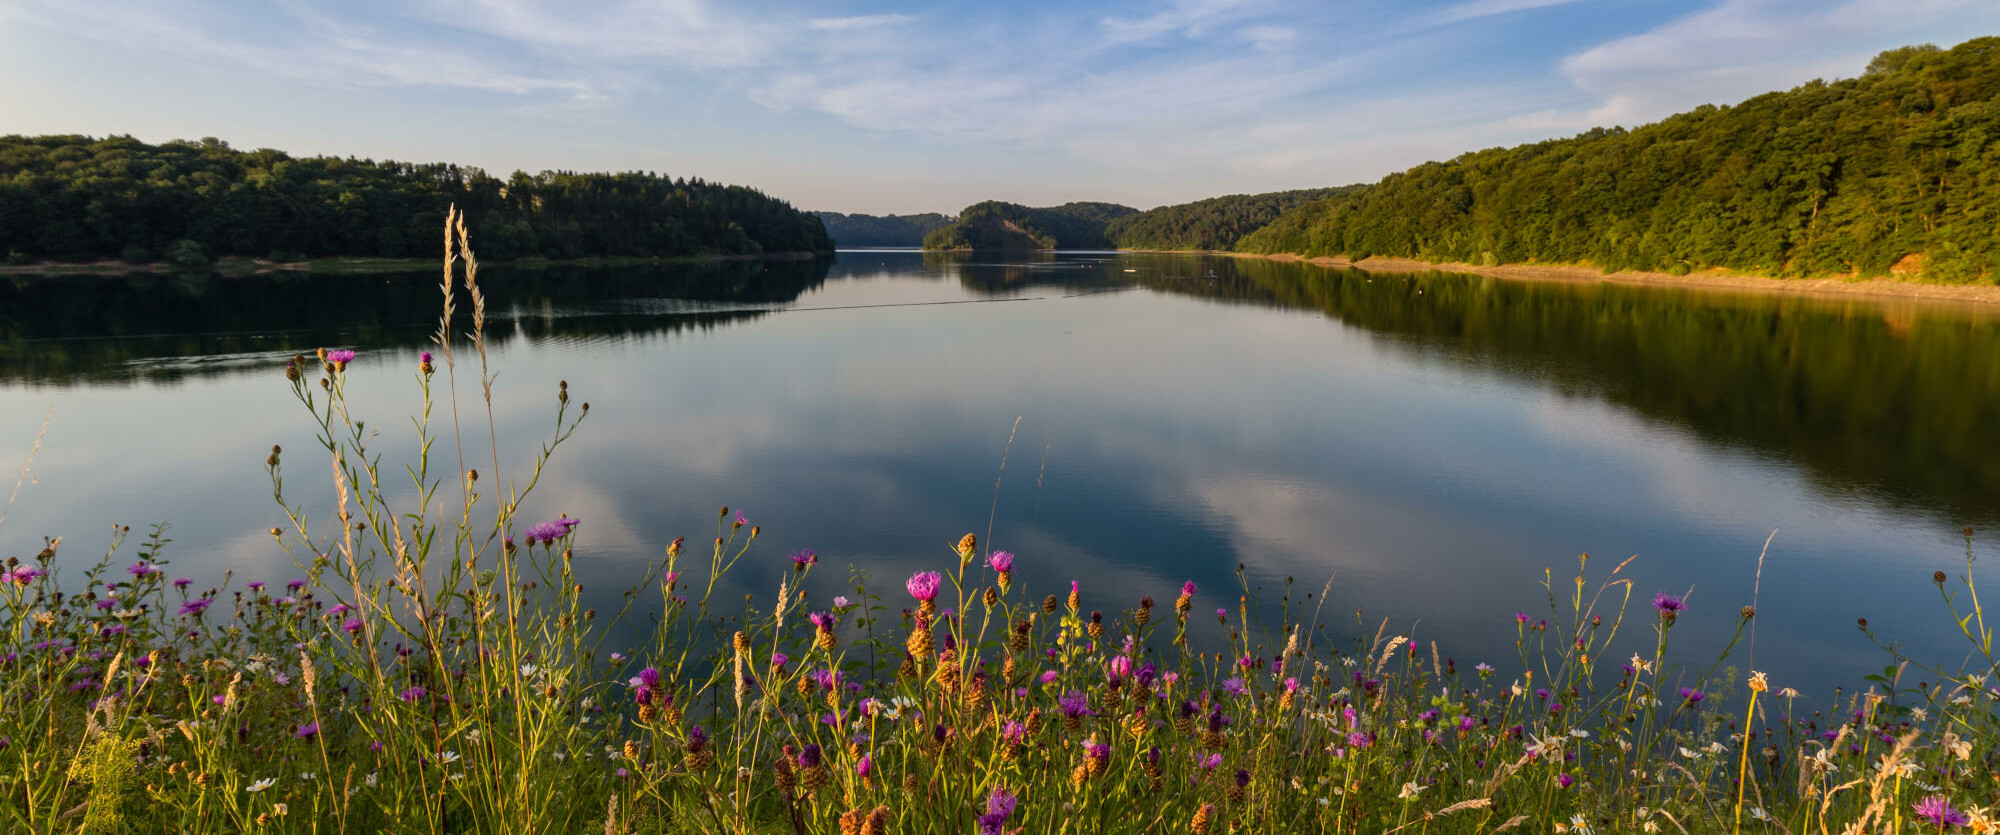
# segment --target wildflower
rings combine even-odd
[[[462,757],[454,751],[444,751],[439,754],[439,758],[442,763],[448,764],[456,762]]]
[[[986,812],[978,818],[979,835],[1001,835],[1005,824],[1017,806],[1017,797],[997,785],[988,796],[986,804]]]
[[[127,573],[136,578],[142,578],[161,573],[163,569],[142,560],[133,564],[126,569]]]
[[[1524,612],[1517,612],[1516,616],[1517,624],[1520,625],[1526,625],[1530,619],[1528,615]]]
[[[177,614],[181,616],[198,616],[213,602],[211,598],[201,597],[185,601],[180,605]]]
[[[16,567],[8,576],[16,585],[27,586],[46,574],[41,569],[34,566],[24,565]]]
[[[681,575],[679,571],[669,571],[663,577],[663,584],[667,589],[671,590],[674,586]]]
[[[276,782],[275,778],[269,778],[267,777],[254,782],[245,788],[246,792],[254,793],[261,792],[273,786]]]
[[[1223,682],[1222,686],[1224,690],[1233,696],[1244,696],[1247,692],[1247,688],[1243,679],[1239,677],[1237,678],[1231,678]]]
[[[1397,798],[1407,800],[1416,798],[1429,787],[1423,786],[1415,782],[1407,782],[1403,784]]]
[[[1058,700],[1059,707],[1068,719],[1073,721],[1093,713],[1089,710],[1087,694],[1077,691],[1072,691],[1061,696]]]
[[[1655,595],[1653,602],[1654,607],[1662,619],[1671,622],[1678,613],[1685,610],[1686,606],[1683,598],[1675,596],[1665,592],[1660,592]]]
[[[938,572],[916,572],[906,582],[906,590],[917,600],[924,603],[933,603],[939,591],[942,578]]]
[[[830,652],[836,648],[837,642],[834,632],[837,621],[833,614],[825,612],[813,612],[808,615],[808,619],[816,628],[816,648]]]
[[[780,652],[773,652],[770,659],[772,667],[778,672],[782,673],[789,661],[788,656]]]
[[[531,545],[538,542],[550,544],[568,535],[574,527],[580,523],[580,519],[563,516],[557,519],[539,523],[530,528],[524,536],[525,541]]]
[[[1680,687],[1678,692],[1687,705],[1692,705],[1697,704],[1705,699],[1705,693],[1685,687]]]
[[[350,634],[357,634],[361,631],[363,624],[361,620],[357,617],[350,617],[344,621],[341,628]]]
[[[1932,795],[1912,805],[1916,815],[1936,826],[1940,830],[1970,824],[1970,818],[1962,812],[1951,805],[1943,795]]]
[[[1216,611],[1216,615],[1219,623],[1226,625],[1228,613],[1227,608],[1218,608]]]
[[[790,554],[789,558],[795,565],[795,571],[802,571],[817,563],[817,554],[812,548],[805,548]]]
[[[1556,781],[1561,789],[1568,789],[1573,783],[1573,779],[1568,773],[1558,775]]]
[[[657,668],[647,667],[640,671],[638,675],[628,679],[628,685],[633,691],[635,701],[642,705],[649,705],[653,702],[661,683],[660,673]]]
[[[246,584],[247,588],[253,592],[259,592],[267,585],[262,581],[252,581]]]
[[[355,358],[356,354],[354,350],[340,349],[330,349],[325,352],[325,361],[338,370],[344,370],[347,364]]]
[[[842,596],[835,596],[832,601],[833,605],[836,610],[846,610],[852,603],[849,598]]]
[[[398,697],[405,702],[414,702],[424,697],[427,693],[427,689],[420,685],[414,685],[399,692]]]
[[[320,724],[316,722],[312,722],[298,727],[294,732],[295,739],[310,739],[316,736],[320,731]]]

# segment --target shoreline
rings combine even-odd
[[[2000,286],[1931,284],[1891,278],[1779,278],[1715,270],[1683,275],[1636,271],[1606,273],[1588,266],[1543,264],[1509,264],[1490,266],[1378,256],[1357,260],[1328,256],[1305,258],[1295,254],[1260,254],[1209,250],[1208,254],[1357,269],[1369,272],[1400,273],[1443,271],[1477,274],[1512,280],[1575,283],[1603,283],[1832,298],[1865,298],[1931,302],[1992,308],[2000,307]]]

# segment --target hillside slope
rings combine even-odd
[[[1635,129],[1601,128],[1570,138],[1471,153],[1389,176],[1349,200],[1313,203],[1294,209],[1237,244],[1241,252],[1350,256],[1389,255],[1430,261],[1563,263],[1680,273],[1709,268],[1775,275],[1875,275],[1918,272],[1940,281],[1994,280],[2000,270],[2000,38],[1986,37],[1945,50],[1923,45],[1884,52],[1858,78],[1809,84],[1724,107],[1706,106]]]
[[[1227,250],[1233,248],[1241,238],[1273,221],[1285,211],[1307,203],[1350,195],[1366,186],[1352,185],[1339,187],[1224,196],[1157,208],[1118,218],[1107,225],[1106,234],[1119,248],[1157,250]]]
[[[924,238],[923,246],[927,249],[1015,250],[1068,249],[1109,249],[1115,247],[1105,233],[1107,224],[1139,211],[1122,205],[1094,202],[1074,202],[1055,207],[1035,208],[997,201],[986,201],[966,207],[953,224],[933,231]]]

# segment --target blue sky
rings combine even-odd
[[[870,213],[951,212],[983,198],[1038,204],[1097,198],[1145,207],[1223,194],[1370,181],[1422,161],[1614,124],[1635,125],[1705,102],[1725,103],[1821,77],[1852,77],[1882,48],[2000,34],[2000,1],[1978,0],[1160,0],[1105,2],[1010,0],[921,4],[833,0],[0,0],[0,133],[129,133],[149,141],[217,136],[239,147],[472,164],[492,170],[645,170],[749,184],[808,208]]]

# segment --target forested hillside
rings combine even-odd
[[[988,201],[966,207],[953,224],[933,231],[924,238],[923,246],[928,249],[961,249],[984,250],[1021,249],[1109,249],[1115,246],[1105,233],[1106,225],[1117,219],[1134,214],[1139,210],[1121,205],[1097,202],[1074,202],[1055,207],[1035,208],[997,201]]]
[[[1161,207],[1116,219],[1107,225],[1106,234],[1119,248],[1159,250],[1227,250],[1233,248],[1241,238],[1271,222],[1285,211],[1310,202],[1349,195],[1365,186],[1350,186],[1216,197],[1188,203]]]
[[[481,256],[489,258],[737,254],[831,250],[831,242],[819,219],[751,188],[644,173],[596,174],[566,172],[516,173],[503,180],[470,167],[330,157],[295,157],[273,150],[239,151],[215,139],[150,145],[129,137],[0,136],[0,251],[15,261],[120,258],[137,262],[163,257],[186,263],[220,255],[289,258],[436,256],[445,209],[454,202],[469,214]]]
[[[828,233],[838,247],[921,247],[925,234],[952,223],[952,218],[936,213],[878,216],[863,214],[843,214],[838,212],[820,211],[814,213],[824,224]]]
[[[1605,268],[1686,272],[1710,267],[1778,275],[1870,275],[1916,271],[1945,282],[2000,278],[2000,39],[1986,36],[1945,51],[1928,45],[1883,52],[1858,78],[1809,84],[1723,107],[1707,106],[1635,129],[1601,128],[1570,138],[1471,153],[1390,176],[1348,200],[1322,201],[1297,208],[1238,243],[1243,252],[1349,256],[1390,255],[1433,261],[1580,263]]]

